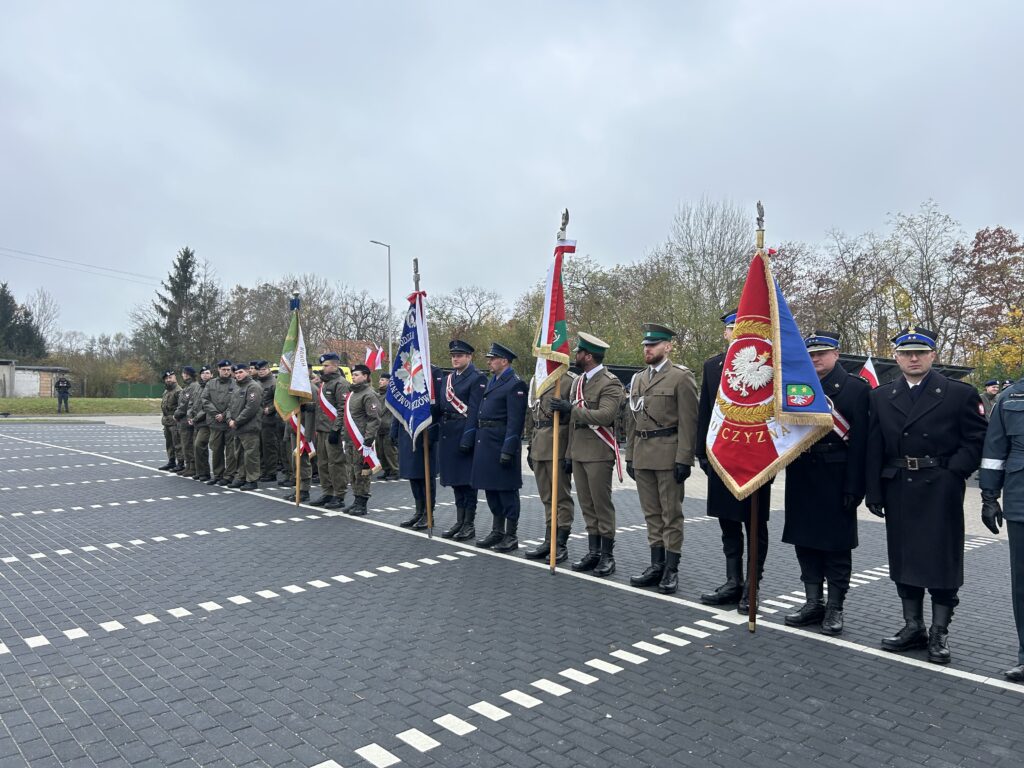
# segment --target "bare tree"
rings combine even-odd
[[[59,326],[60,306],[54,297],[41,286],[29,296],[25,304],[31,312],[33,320],[46,342],[48,347],[52,348],[59,338],[61,331]]]

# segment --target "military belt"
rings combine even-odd
[[[467,420],[468,416],[461,414],[444,412],[441,417],[443,422],[448,421]]]
[[[549,428],[553,426],[553,420],[542,420],[535,422],[535,428],[539,429],[542,428]]]
[[[481,428],[497,428],[499,427],[504,428],[507,424],[506,420],[492,420],[480,419],[478,422],[478,426]]]
[[[678,428],[674,426],[673,427],[669,427],[651,430],[640,430],[635,433],[641,438],[646,439],[656,437],[674,435],[678,433]]]
[[[843,451],[847,451],[847,447],[844,443],[832,442],[827,443],[816,443],[806,450],[811,453],[827,453]]]
[[[928,457],[900,457],[889,462],[889,466],[914,471],[921,469],[939,467],[944,467],[948,465],[948,459],[943,457],[938,458]]]

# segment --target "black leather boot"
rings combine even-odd
[[[414,530],[426,530],[428,527],[428,518],[425,501],[420,503],[421,510],[421,514],[418,520],[412,524],[411,528]],[[429,522],[433,522],[433,510],[432,508],[431,521]]]
[[[664,569],[662,577],[658,585],[659,592],[666,594],[674,594],[678,588],[678,566],[680,559],[680,553],[666,552]]]
[[[161,466],[157,468],[159,472],[160,471],[166,471],[173,470],[177,463],[173,460],[169,460],[168,462]]]
[[[825,616],[825,605],[823,597],[823,583],[808,583],[804,582],[806,601],[797,611],[784,616],[784,623],[789,626],[804,626],[820,623]]]
[[[740,599],[743,588],[743,563],[742,558],[726,558],[727,581],[711,592],[699,595],[701,602],[708,605],[720,605],[737,603]]]
[[[503,539],[492,547],[493,551],[504,553],[515,551],[519,546],[517,535],[518,520],[512,520],[506,519],[504,526],[505,533]]]
[[[369,497],[363,496],[356,496],[352,505],[344,510],[344,513],[353,516],[366,516],[368,512],[367,505]]]
[[[308,501],[309,497],[309,491],[300,491],[299,498],[299,503],[304,503]],[[295,494],[294,491],[291,495],[286,496],[284,500],[294,503],[295,501]]]
[[[932,607],[932,623],[929,631],[928,644],[928,660],[933,663],[940,664],[950,664],[951,657],[948,645],[948,627],[953,614],[953,607],[936,604],[933,600]]]
[[[744,583],[742,586],[742,591],[737,604],[737,613],[744,615],[749,615],[749,591],[748,584]],[[760,600],[760,578],[757,584],[757,599]]]
[[[445,539],[452,539],[461,529],[464,523],[465,511],[461,508],[456,508],[457,516],[455,523],[450,527],[441,533],[441,537]]]
[[[825,613],[821,625],[821,630],[823,634],[834,636],[842,633],[844,624],[843,608],[845,597],[845,591],[838,587],[830,584],[828,600],[825,609]]]
[[[588,533],[588,553],[579,560],[571,563],[571,570],[579,572],[585,572],[593,570],[600,560],[601,537],[597,535]]]
[[[453,536],[454,540],[459,541],[469,540],[475,538],[476,533],[475,528],[475,522],[476,510],[465,509],[464,512],[464,521],[462,526],[458,532]]]
[[[902,602],[905,625],[896,635],[882,640],[881,645],[882,649],[894,652],[899,652],[927,647],[929,642],[928,635],[923,623],[923,598],[915,599],[902,598]]]
[[[310,501],[310,505],[316,507],[323,507],[334,500],[335,497],[332,495],[321,495],[319,498],[311,502]]]
[[[650,547],[651,555],[651,564],[638,576],[630,578],[630,585],[636,587],[649,587],[659,584],[663,576],[666,558],[666,552],[664,548],[660,546]]]
[[[550,552],[550,540],[549,536],[545,535],[544,540],[526,551],[524,555],[526,559],[535,560],[540,560],[549,558]]]
[[[571,533],[571,528],[559,528],[556,532],[556,563],[566,561],[568,557],[567,543]]]
[[[205,480],[205,484],[212,486],[217,486],[220,482],[220,477],[212,477],[206,481]]]
[[[476,541],[476,546],[483,548],[488,549],[504,539],[505,527],[506,520],[504,516],[492,513],[493,522],[491,532],[482,539]]]
[[[598,577],[606,577],[612,575],[615,571],[616,564],[613,556],[614,542],[614,538],[608,537],[601,537],[601,552],[599,561],[593,570],[593,574]]]
[[[401,522],[399,526],[406,528],[411,528],[417,525],[421,520],[425,518],[425,511],[424,513],[425,506],[422,502],[417,500],[415,511],[411,517]]]

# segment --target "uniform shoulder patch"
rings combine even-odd
[[[579,375],[571,371],[566,371],[567,374],[569,378],[574,380],[578,379]]]
[[[673,364],[673,367],[677,369],[681,370],[685,372],[690,372],[689,368],[681,364]]]

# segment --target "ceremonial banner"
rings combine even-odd
[[[759,250],[751,263],[741,296],[733,336],[724,361],[722,375],[706,441],[709,460],[725,484],[737,499],[744,499],[770,480],[802,451],[831,430],[834,424],[829,402],[823,392],[805,345],[779,287],[773,277],[766,257]]]
[[[417,445],[416,437],[431,424],[431,406],[434,401],[433,380],[431,369],[428,333],[425,304],[426,292],[417,291],[408,296],[409,306],[405,318],[397,354],[392,364],[392,372],[386,395],[386,405],[413,439],[413,446]]]
[[[311,454],[315,452],[302,429],[299,408],[303,401],[311,401],[313,396],[306,355],[306,350],[299,317],[299,298],[293,298],[290,302],[291,318],[280,358],[274,396],[275,409],[283,420],[287,421],[293,430],[298,424],[300,449]]]
[[[562,280],[562,264],[564,253],[575,253],[576,241],[559,238],[556,243],[553,262],[549,265],[544,294],[544,306],[532,352],[537,358],[536,371],[531,384],[531,398],[536,398],[557,384],[558,378],[568,370],[570,352]]]
[[[878,378],[871,357],[869,355],[859,374],[863,378],[868,382],[872,389],[877,388],[879,384]]]

